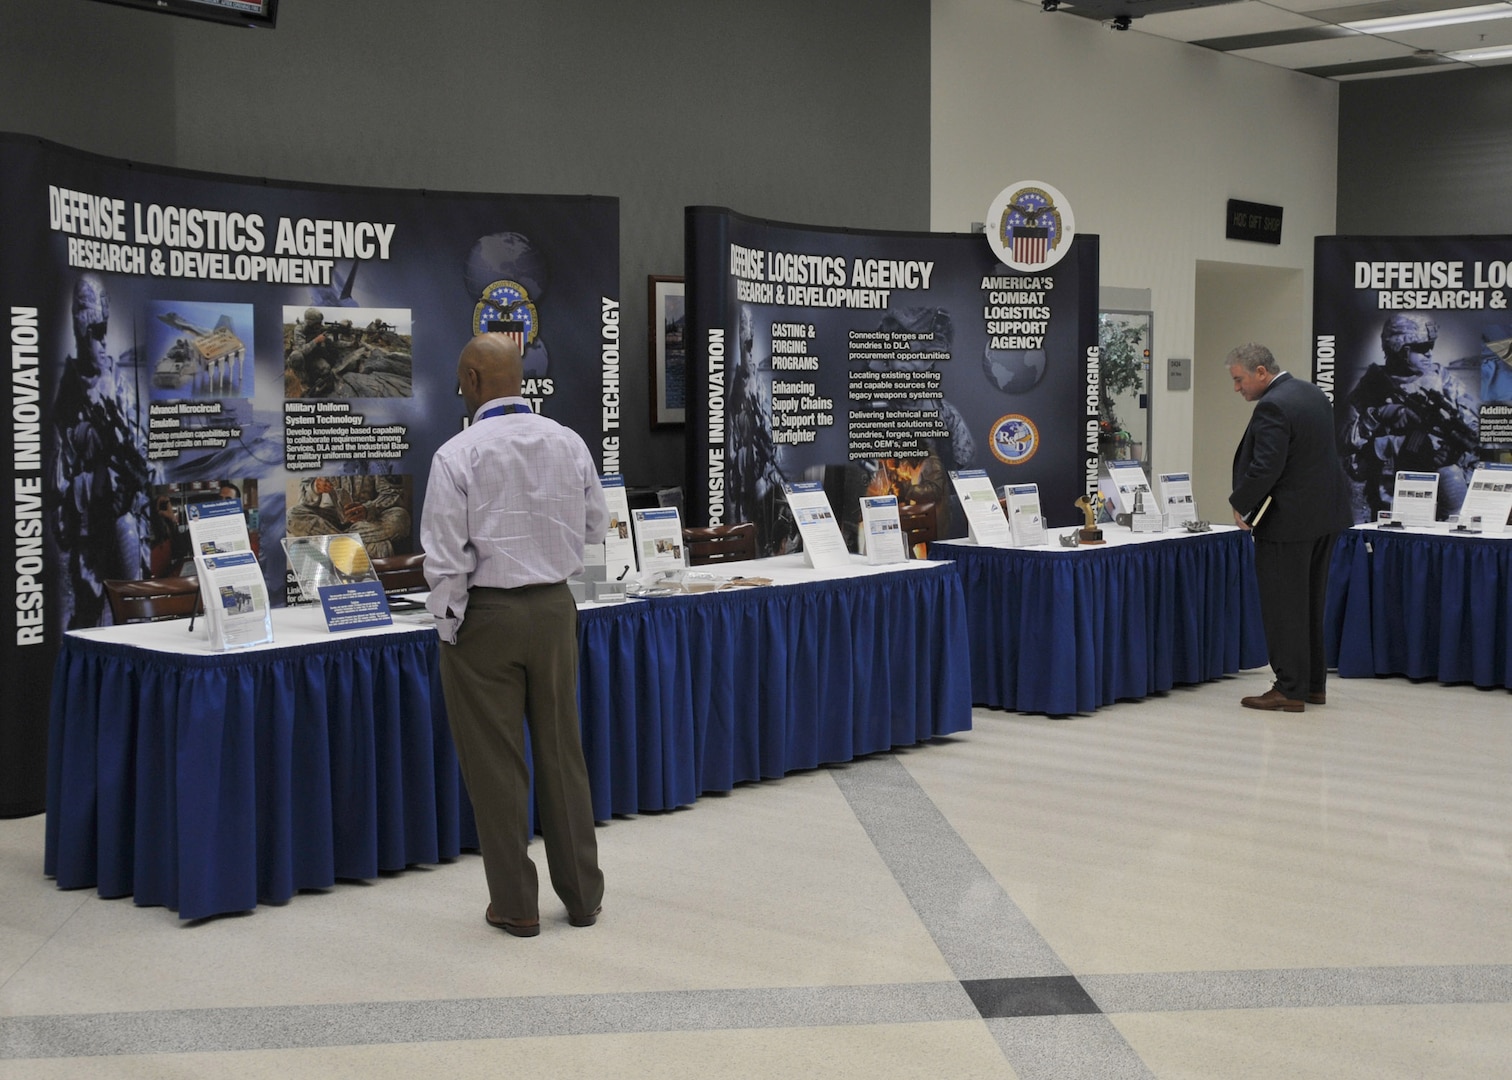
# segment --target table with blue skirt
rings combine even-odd
[[[967,598],[973,702],[995,708],[1058,715],[1086,713],[1121,699],[1134,699],[1268,663],[1249,535],[1234,527],[1214,526],[1211,532],[1133,533],[1119,526],[1105,525],[1106,544],[1061,548],[1058,536],[1074,530],[1053,531],[1047,545],[1021,548],[980,546],[959,540],[930,544],[930,558],[955,560]]]
[[[202,628],[188,631],[183,621],[106,628],[66,634],[54,673],[50,728],[45,870],[63,888],[95,887],[100,894],[173,909],[192,920],[286,900],[295,892],[450,858],[477,841],[448,730],[438,671],[439,641],[430,626],[400,622],[388,628],[328,635],[316,609],[275,610],[275,645],[228,653],[211,653]],[[807,571],[790,558],[735,565],[725,573],[770,576],[774,585],[582,607],[579,626],[581,723],[596,818],[687,805],[700,794],[963,730],[971,723],[965,600],[954,568],[939,563]]]
[[[1453,535],[1439,529],[1384,530],[1373,524],[1354,527],[1342,535],[1331,565],[1327,614],[1327,646],[1329,661],[1341,677],[1404,676],[1447,683],[1469,683],[1482,688],[1512,688],[1512,535]]]

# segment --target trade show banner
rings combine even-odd
[[[749,218],[722,208],[690,207],[686,212],[688,521],[695,525],[755,522],[764,555],[793,550],[799,533],[782,493],[784,483],[821,481],[853,551],[864,496],[897,495],[900,505],[934,505],[941,538],[967,532],[949,477],[953,470],[984,468],[996,486],[1037,482],[1049,521],[1066,525],[1080,519],[1073,501],[1097,488],[1097,332],[1098,238],[1081,234],[1054,267],[1029,274],[1003,265],[980,234],[870,232],[802,226]]]
[[[1319,237],[1315,243],[1314,380],[1333,400],[1339,446],[1350,480],[1355,521],[1371,520],[1391,508],[1397,472],[1438,474],[1436,517],[1441,520],[1458,511],[1476,463],[1512,459],[1512,237]]]
[[[5,500],[15,618],[3,660],[7,692],[0,761],[39,772],[50,677],[61,633],[111,622],[104,581],[176,574],[191,557],[188,521],[198,502],[239,497],[269,593],[277,604],[300,599],[281,550],[283,536],[353,534],[375,558],[418,550],[421,505],[432,452],[466,422],[455,375],[459,350],[479,328],[514,333],[524,345],[527,395],[539,410],[582,433],[607,473],[619,470],[619,370],[618,203],[612,198],[450,194],[301,185],[169,170],[96,157],[23,136],[0,134],[0,296],[10,336],[11,497]],[[6,773],[2,814],[34,777]]]

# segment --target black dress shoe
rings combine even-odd
[[[569,913],[569,924],[575,927],[586,927],[594,925],[598,917],[602,912],[602,903],[591,912],[582,916],[573,915]]]
[[[1263,695],[1243,697],[1240,704],[1247,708],[1265,711],[1281,711],[1293,713],[1305,712],[1306,703],[1302,700],[1289,698],[1276,688],[1272,689]]]
[[[529,937],[538,936],[540,932],[540,923],[538,918],[532,921],[519,921],[495,918],[490,904],[485,913],[485,919],[489,925],[517,937]]]

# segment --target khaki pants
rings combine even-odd
[[[581,745],[577,704],[577,608],[565,583],[506,590],[473,588],[455,645],[439,645],[444,695],[463,777],[474,808],[494,918],[528,922],[539,917],[537,869],[528,855],[530,774],[525,757],[525,723],[528,714],[537,801],[551,882],[571,916],[587,916],[601,904],[604,885],[598,863],[590,789]]]

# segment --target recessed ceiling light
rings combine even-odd
[[[1512,3],[1493,3],[1417,14],[1360,20],[1340,24],[1343,28],[1374,34],[1384,34],[1506,18],[1512,18]]]

